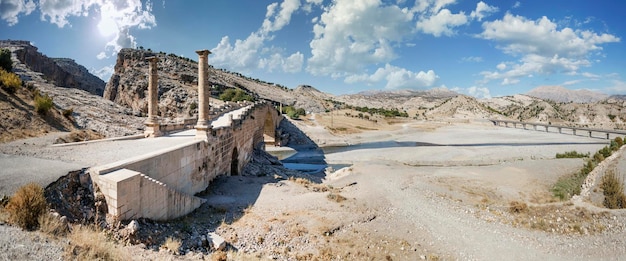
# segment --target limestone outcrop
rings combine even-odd
[[[158,84],[159,116],[163,118],[173,118],[190,117],[197,113],[197,105],[198,63],[193,60],[161,52],[157,53],[147,50],[126,48],[119,51],[113,74],[106,86],[103,97],[116,103],[132,109],[135,114],[147,114],[147,103],[146,99],[148,82],[148,64],[144,58],[154,56],[158,58]],[[213,68],[211,64],[211,55],[208,59],[208,84],[211,88],[212,97],[209,101],[214,105],[222,104],[216,98],[220,90],[227,88],[239,88],[258,97],[272,102],[299,107],[311,112],[321,112],[325,110],[324,100],[331,96],[310,87],[305,90],[298,88],[291,90],[278,85],[247,77],[240,74]]]
[[[31,45],[26,41],[18,41],[2,40],[0,43],[0,48],[7,48],[12,51],[17,59],[31,70],[42,74],[42,77],[60,87],[80,89],[96,95],[102,96],[105,86],[105,82],[88,72],[86,68],[76,63],[74,60],[66,58],[50,58],[39,52],[37,47]]]

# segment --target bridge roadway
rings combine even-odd
[[[45,137],[33,138],[0,144],[0,195],[11,195],[21,186],[31,182],[39,183],[44,187],[71,171],[97,166],[169,148],[183,143],[192,142],[195,138],[196,129],[191,129],[154,138],[143,138],[143,134],[127,137],[122,137],[86,142],[52,145],[59,133],[54,133]],[[251,106],[247,106],[224,114],[211,122],[214,129],[229,126],[231,117],[237,119]]]
[[[611,139],[610,134],[619,135],[626,135],[626,130],[611,130],[591,128],[575,127],[555,125],[550,124],[538,123],[523,122],[507,120],[489,119],[495,126],[499,126],[503,123],[505,127],[509,127],[509,124],[512,124],[514,128],[517,128],[517,125],[522,125],[523,129],[526,129],[526,125],[532,125],[534,130],[537,130],[537,126],[544,127],[546,132],[549,132],[550,128],[558,130],[558,133],[563,133],[563,130],[570,130],[572,135],[577,135],[577,131],[584,131],[588,132],[588,137],[593,137],[591,133],[601,133],[606,134],[606,139]]]

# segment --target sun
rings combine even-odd
[[[97,25],[101,35],[104,37],[108,37],[118,32],[118,28],[117,24],[113,18],[109,17],[102,17],[100,21]]]

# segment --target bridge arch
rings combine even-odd
[[[276,125],[274,117],[272,117],[272,112],[271,110],[267,110],[265,117],[263,131],[263,140],[265,144],[271,144],[275,145],[276,143]]]
[[[233,176],[239,175],[239,153],[237,147],[234,147],[232,151],[230,169],[230,175]]]

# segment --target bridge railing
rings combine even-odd
[[[524,128],[528,125],[532,126],[536,130],[537,126],[544,127],[546,132],[548,132],[549,128],[553,128],[557,129],[561,134],[563,129],[568,129],[572,130],[573,134],[576,135],[576,131],[587,131],[590,137],[593,132],[600,133],[605,133],[608,140],[610,134],[626,135],[626,130],[614,130],[591,128],[581,127],[558,125],[539,123],[525,122],[508,120],[488,119],[496,126],[500,126],[501,123],[504,123],[507,128],[508,124],[512,124],[516,127],[521,124]]]

